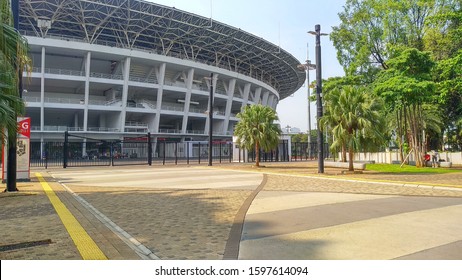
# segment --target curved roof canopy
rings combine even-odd
[[[207,18],[166,6],[140,0],[20,0],[20,30],[23,34],[40,37],[55,36],[71,38],[94,44],[104,44],[123,48],[148,50],[160,54],[192,60],[216,66],[247,75],[269,84],[278,91],[282,99],[292,94],[301,87],[305,80],[305,72],[297,69],[300,62],[290,54],[271,43],[242,30]]]

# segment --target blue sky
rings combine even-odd
[[[315,37],[306,33],[314,29],[315,24],[320,24],[322,33],[330,33],[332,26],[337,26],[340,22],[337,14],[342,11],[346,0],[284,0],[168,0],[149,0],[156,3],[212,18],[220,22],[236,27],[263,38],[279,46],[304,63],[307,56],[307,48],[311,61],[315,64]],[[297,127],[306,132],[308,127],[307,104],[307,89],[305,85],[292,96],[280,101],[277,110],[282,128],[288,126]],[[322,78],[344,75],[343,69],[337,61],[335,49],[327,36],[321,38],[322,52]],[[314,129],[315,117],[316,112],[314,103],[311,103],[312,129]],[[315,80],[315,71],[310,71],[310,80]]]

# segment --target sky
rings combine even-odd
[[[313,30],[316,24],[321,24],[321,33],[330,33],[333,26],[338,26],[340,22],[337,14],[342,11],[346,0],[231,0],[148,0],[153,2],[207,17],[243,30],[260,37],[280,47],[291,54],[301,62],[305,63],[308,53],[311,61],[315,64],[315,36],[306,33]],[[280,101],[277,107],[277,111],[282,128],[289,126],[298,128],[303,132],[308,131],[308,113],[307,88],[306,84],[291,96]],[[338,62],[335,49],[328,36],[321,36],[321,44],[322,78],[326,79],[330,77],[344,76],[344,70]],[[315,129],[316,103],[311,102],[311,129]],[[310,74],[310,81],[315,80],[316,71],[312,70]]]

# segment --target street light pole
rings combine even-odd
[[[208,151],[208,166],[212,166],[212,153],[213,149],[212,149],[213,129],[213,73],[211,73],[210,76],[210,84],[209,103],[209,132]]]
[[[317,134],[318,156],[318,173],[324,173],[324,150],[323,135],[320,126],[320,119],[323,115],[322,98],[321,96],[322,92],[322,82],[321,55],[321,51],[320,36],[325,34],[320,32],[321,28],[318,23],[315,27],[315,31],[309,31],[308,33],[316,36],[316,44],[315,48],[316,56],[316,86],[317,108]]]

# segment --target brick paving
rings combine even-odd
[[[222,259],[225,246],[236,216],[244,202],[253,192],[248,189],[209,189],[195,190],[97,187],[87,186],[71,187],[76,193],[147,247],[161,259]],[[370,194],[438,196],[462,197],[462,172],[433,175],[392,175],[372,173],[345,175],[340,175],[339,170],[326,168],[326,175],[317,176],[315,162],[267,164],[262,168],[255,168],[248,164],[224,164],[211,168],[232,169],[239,171],[268,173],[264,191],[340,192]],[[0,193],[0,225],[2,232],[0,243],[0,259],[53,259],[64,260],[81,258],[73,243],[38,182],[33,178],[32,182],[18,184],[19,193]],[[137,259],[141,258],[133,250],[97,219],[68,192],[50,177],[45,178],[60,198],[99,246],[109,259]],[[51,240],[51,244],[15,249],[8,247],[14,244],[37,241]],[[355,180],[383,181],[381,184]],[[419,187],[418,185],[443,187],[445,188]],[[47,170],[41,170],[42,174],[47,175]],[[393,182],[383,183],[384,179]]]

